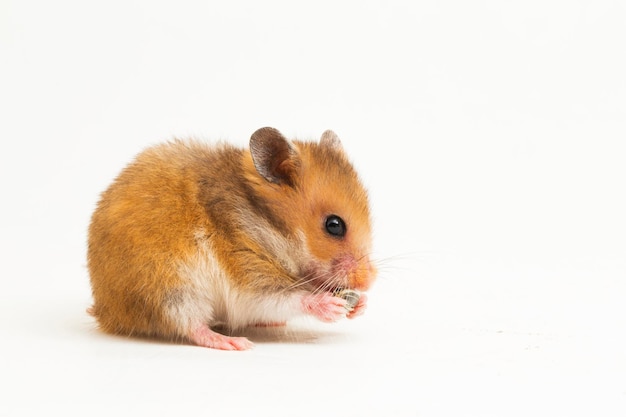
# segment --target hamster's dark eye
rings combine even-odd
[[[331,235],[337,237],[343,237],[346,232],[346,227],[345,223],[339,216],[335,215],[331,215],[326,218],[325,225],[326,231]]]

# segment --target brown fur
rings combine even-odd
[[[323,140],[322,144],[309,142],[289,142],[294,148],[273,153],[264,173],[257,170],[251,152],[226,145],[213,146],[191,141],[176,141],[147,149],[125,168],[102,196],[91,220],[88,243],[88,263],[94,300],[92,311],[103,330],[112,333],[154,335],[169,337],[182,336],[165,312],[167,305],[177,302],[177,292],[187,284],[178,273],[179,263],[199,253],[198,239],[210,240],[212,252],[234,288],[251,293],[270,293],[288,290],[309,272],[304,264],[295,275],[245,228],[252,218],[266,221],[272,232],[296,242],[300,233],[306,237],[306,249],[320,265],[340,262],[345,253],[356,259],[363,259],[340,284],[365,291],[370,285],[376,272],[367,259],[371,234],[367,194],[339,144]],[[345,220],[348,232],[343,240],[330,236],[324,231],[324,217],[335,213]],[[277,133],[270,131],[261,133],[271,136]]]

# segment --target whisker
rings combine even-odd
[[[280,293],[288,293],[308,286],[307,290],[313,294],[318,294],[332,291],[336,288],[345,286],[346,277],[339,271],[335,271],[332,273],[316,271],[310,271],[298,277],[294,277],[294,282],[287,286],[280,289]],[[414,261],[420,259],[426,259],[431,257],[436,253],[424,251],[419,252],[407,252],[380,258],[375,257],[373,253],[367,253],[356,259],[357,264],[361,265],[364,259],[369,258],[371,263],[377,270],[379,274],[379,278],[388,278],[390,273],[401,271],[405,272],[413,269],[409,266],[404,264],[409,261]],[[357,266],[356,273],[369,273],[369,265]]]
[[[434,257],[439,253],[432,251],[415,251],[413,252],[406,252],[385,257],[381,258],[376,258],[380,261],[413,261],[419,259],[424,259]]]

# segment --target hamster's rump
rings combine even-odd
[[[236,159],[240,151],[227,147],[215,150],[193,142],[175,141],[146,150],[118,176],[114,183],[104,192],[90,224],[88,247],[88,264],[95,303],[92,310],[103,330],[115,333],[154,335],[172,332],[170,320],[166,317],[164,306],[174,302],[176,289],[185,286],[178,271],[180,261],[191,255],[196,248],[195,236],[198,231],[209,230],[209,219],[204,213],[198,199],[200,179],[199,162],[203,160],[209,169]]]
[[[90,223],[88,243],[88,265],[94,301],[92,311],[103,331],[117,334],[144,335],[186,340],[200,345],[225,349],[246,349],[251,345],[245,338],[233,338],[215,333],[211,328],[217,325],[232,329],[263,323],[282,323],[300,314],[310,314],[324,321],[333,321],[346,314],[345,301],[331,294],[339,287],[366,291],[377,273],[369,259],[371,232],[367,194],[334,133],[326,131],[319,143],[288,141],[276,129],[264,128],[252,134],[250,149],[240,149],[227,144],[211,145],[194,141],[174,141],[147,149],[125,168],[101,197]],[[348,317],[362,313],[366,298],[363,293],[363,300]]]

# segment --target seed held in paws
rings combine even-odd
[[[353,310],[357,304],[360,298],[360,293],[357,291],[349,289],[337,288],[332,292],[334,296],[342,298],[347,301],[345,307],[349,312]]]

